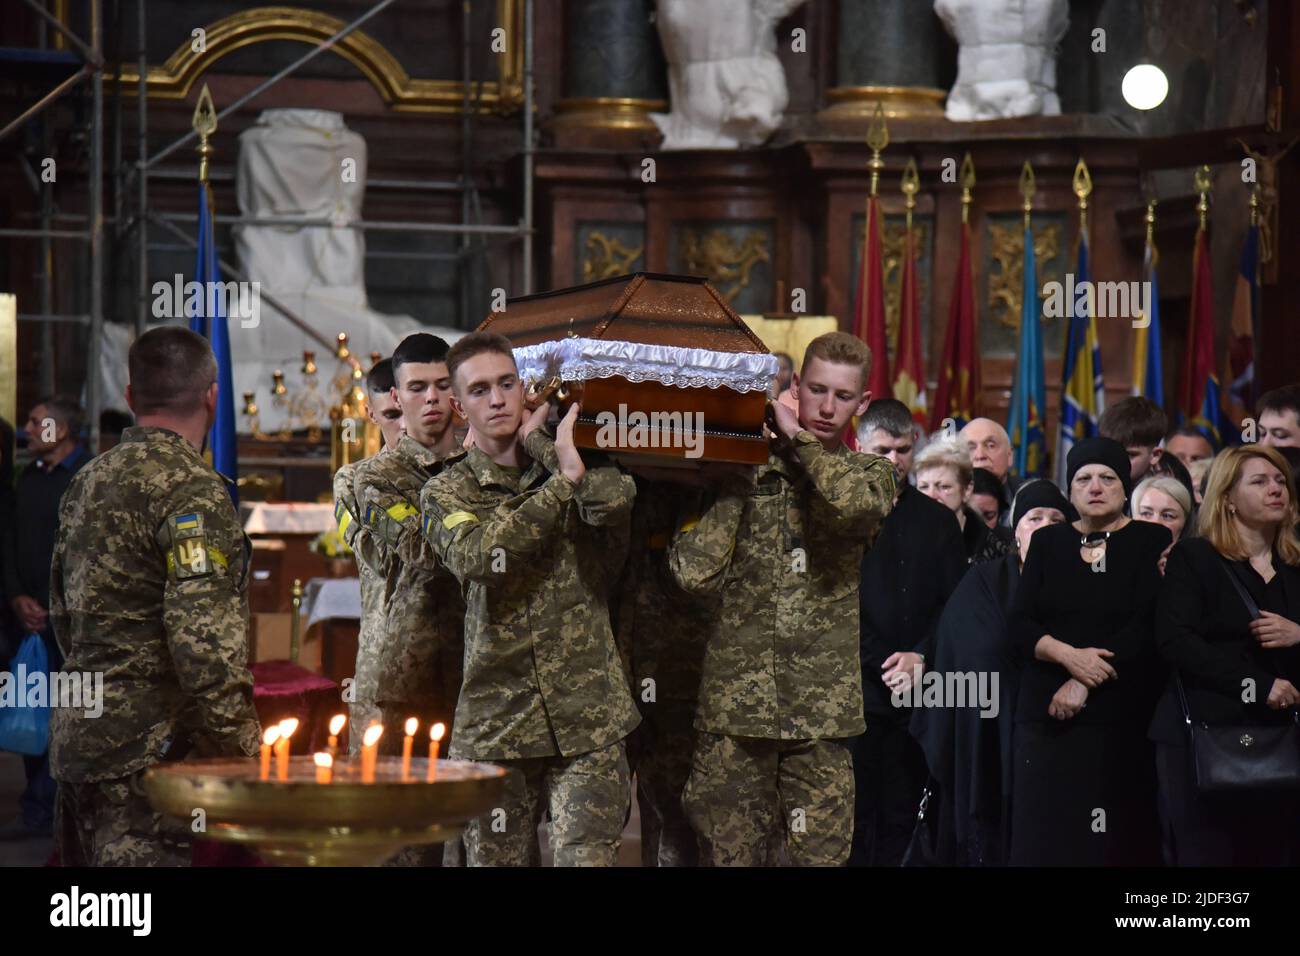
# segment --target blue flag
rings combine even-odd
[[[202,301],[198,313],[191,317],[190,329],[208,339],[216,358],[218,391],[215,421],[209,435],[208,446],[212,466],[228,480],[231,497],[237,504],[237,452],[232,372],[229,332],[223,304],[209,188],[206,183],[199,183],[199,230],[194,280],[202,291]]]
[[[1153,243],[1147,243],[1144,254],[1143,278],[1149,285],[1149,312],[1143,316],[1139,327],[1135,329],[1132,395],[1146,398],[1159,407],[1164,407],[1163,379],[1160,323],[1156,266],[1157,255]]]
[[[1058,486],[1065,487],[1066,461],[1069,451],[1078,440],[1099,435],[1099,420],[1104,407],[1104,388],[1095,318],[1096,306],[1089,273],[1089,245],[1086,233],[1081,233],[1080,238],[1074,299],[1069,305],[1069,315],[1062,366],[1062,383],[1060,417],[1055,465]]]
[[[1022,477],[1042,477],[1046,467],[1047,448],[1042,416],[1045,405],[1045,378],[1036,264],[1032,232],[1026,227],[1024,238],[1024,280],[1022,294],[1023,301],[1016,376],[1009,411],[1008,428],[1014,453],[1013,468]]]

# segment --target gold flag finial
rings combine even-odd
[[[1087,234],[1087,215],[1089,198],[1093,189],[1091,177],[1086,164],[1083,159],[1079,158],[1074,171],[1072,181],[1073,190],[1078,200],[1080,215],[1080,234]]]
[[[868,167],[871,171],[870,195],[874,196],[878,193],[879,175],[885,165],[879,154],[887,147],[889,141],[889,135],[882,104],[878,100],[871,124],[868,130],[866,141],[873,154],[868,163]]]
[[[1201,165],[1196,170],[1194,176],[1194,184],[1199,196],[1197,207],[1199,226],[1202,230],[1206,228],[1208,220],[1209,202],[1209,195],[1212,189],[1212,171],[1208,165]]]
[[[906,228],[910,231],[912,227],[912,219],[913,211],[916,205],[916,196],[919,190],[919,174],[914,157],[909,159],[902,176],[901,189],[905,196],[906,218]]]
[[[1025,228],[1030,228],[1030,219],[1033,206],[1033,198],[1036,192],[1036,184],[1033,170],[1030,163],[1027,159],[1023,164],[1019,182],[1019,190],[1024,200],[1022,207],[1024,212],[1024,222]]]
[[[215,108],[206,82],[201,89],[192,120],[192,127],[199,138],[198,152],[200,157],[199,183],[208,183],[209,158],[213,151],[209,141],[210,136],[217,130],[217,120]]]
[[[960,179],[962,190],[962,224],[968,223],[970,207],[973,201],[973,191],[976,181],[975,167],[971,156],[968,151],[964,156],[960,171]]]

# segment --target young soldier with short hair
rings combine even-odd
[[[420,530],[419,496],[422,488],[443,466],[443,460],[455,450],[446,341],[428,333],[414,333],[400,342],[392,357],[394,385],[391,395],[401,409],[405,432],[393,449],[376,458],[357,475],[356,496],[363,527],[358,536],[362,552],[373,543],[384,588],[385,624],[379,659],[376,698],[386,730],[381,749],[395,753],[401,744],[403,722],[413,715],[420,719],[423,732],[436,720],[451,725],[460,683],[464,605],[458,583],[436,559]],[[353,727],[354,736],[365,732],[363,727]]]
[[[701,862],[710,865],[763,865],[770,832],[784,830],[789,861],[797,865],[842,865],[849,855],[853,824],[854,777],[847,739],[864,732],[859,643],[858,573],[861,556],[893,503],[896,477],[888,460],[847,450],[841,441],[848,423],[869,405],[870,349],[854,336],[837,332],[820,336],[807,347],[803,367],[791,384],[799,395],[799,412],[778,404],[769,405],[772,449],[768,460],[745,480],[725,481],[697,522],[682,525],[671,544],[670,565],[679,584],[692,594],[720,596],[721,610],[705,650],[696,722],[698,740],[682,803],[701,840]]]
[[[547,809],[556,866],[615,864],[631,788],[624,739],[640,722],[611,630],[608,602],[619,569],[608,558],[626,545],[634,482],[599,455],[580,456],[572,440],[578,405],[571,407],[551,438],[543,428],[549,405],[525,415],[523,391],[509,342],[503,336],[482,332],[461,338],[447,355],[455,409],[470,422],[475,445],[428,483],[421,496],[425,531],[439,558],[463,584],[466,598],[464,675],[450,755],[455,758],[491,761],[511,769],[501,814],[471,820],[464,837],[468,865],[538,865],[536,829]]]

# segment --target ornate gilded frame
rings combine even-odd
[[[150,66],[145,77],[148,96],[163,99],[186,99],[195,81],[226,55],[255,43],[284,40],[318,44],[345,28],[346,22],[327,14],[298,7],[268,6],[238,12],[204,27],[206,37],[203,52],[195,52],[187,40],[160,66]],[[462,112],[464,91],[461,81],[412,78],[387,48],[359,28],[339,41],[331,50],[357,67],[394,111],[453,114]],[[521,108],[523,101],[523,0],[497,0],[497,23],[506,30],[506,52],[498,57],[498,80],[471,84],[470,97],[478,100],[481,113],[509,113]],[[140,82],[137,68],[123,64],[121,84],[132,91]]]

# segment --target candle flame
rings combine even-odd
[[[280,722],[279,727],[281,736],[288,738],[295,732],[299,725],[299,720],[296,718],[286,718]]]
[[[281,731],[279,725],[274,725],[267,728],[263,736],[263,744],[269,746],[275,744],[281,735]]]
[[[318,752],[314,754],[314,761],[316,766],[322,768],[328,768],[332,766],[333,762],[333,757],[327,752]]]
[[[329,733],[336,736],[341,732],[347,721],[347,717],[342,714],[338,714],[331,719],[329,726]]]
[[[366,731],[363,738],[363,745],[367,747],[375,746],[383,732],[383,727],[379,724],[372,724]]]
[[[440,722],[433,725],[430,732],[431,741],[441,741],[445,735],[446,729],[444,724]]]
[[[405,723],[405,734],[408,736],[413,736],[418,728],[418,720],[414,717],[410,717]]]

